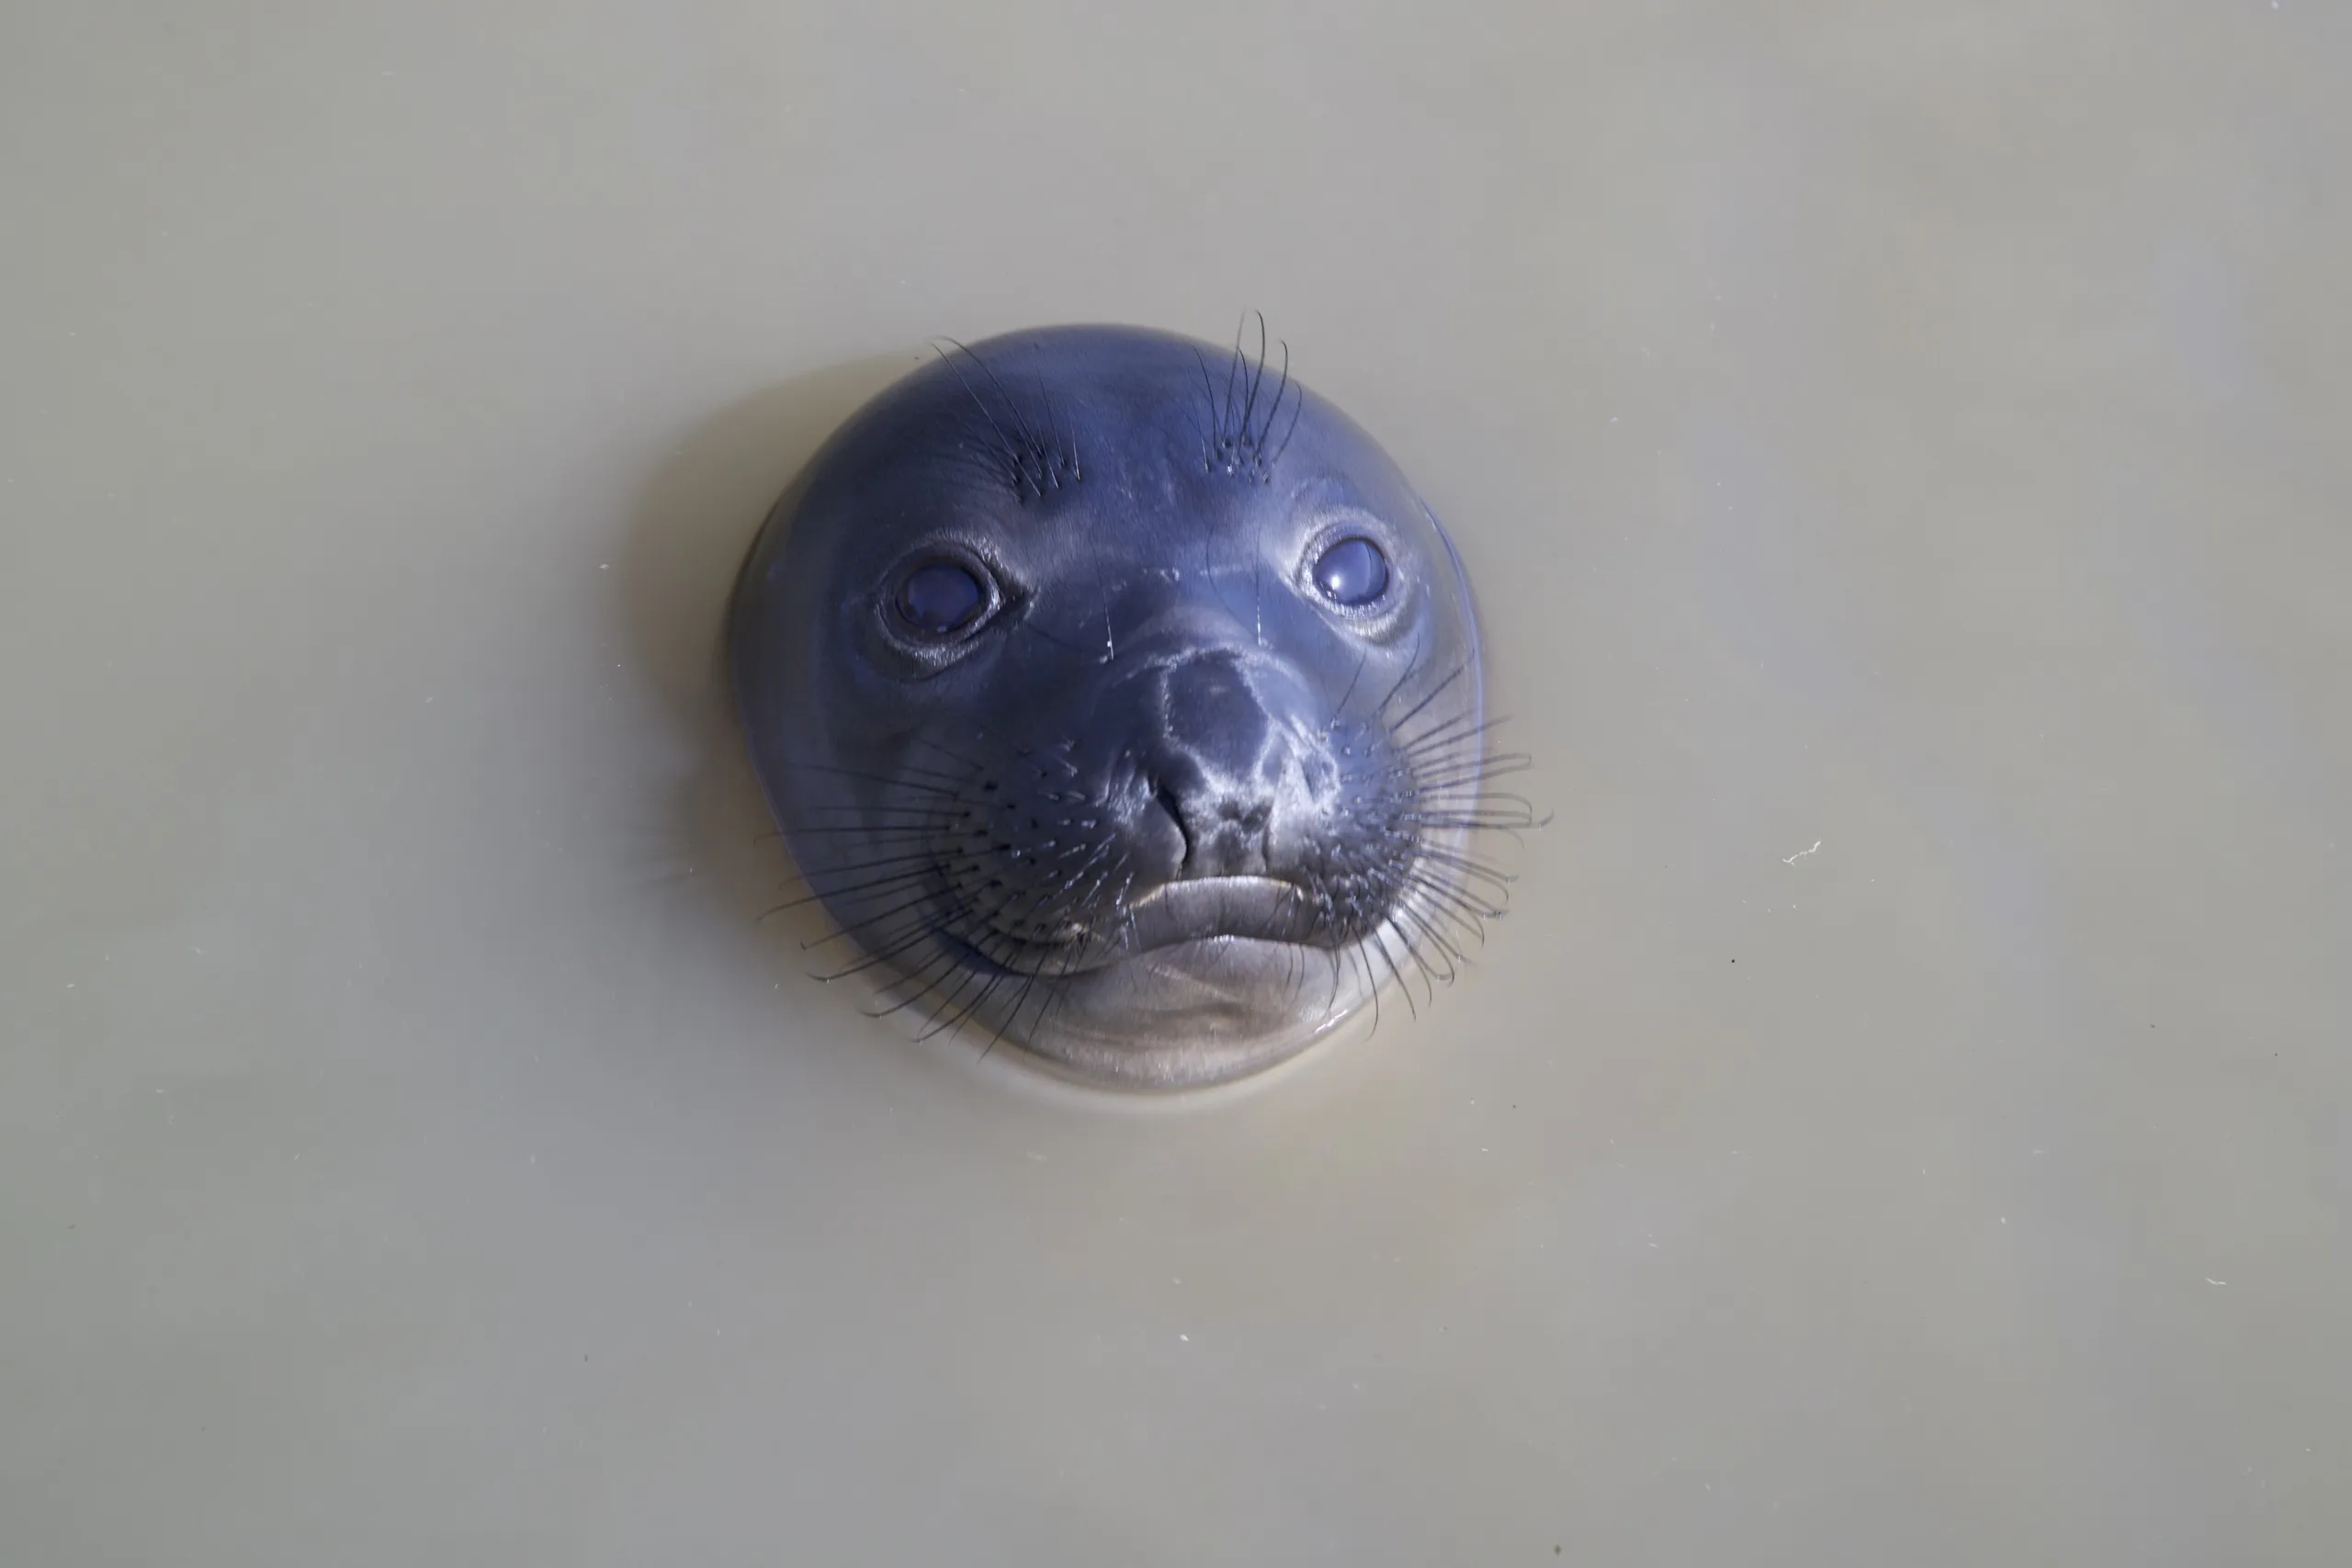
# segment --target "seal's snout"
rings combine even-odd
[[[1253,781],[1265,771],[1272,722],[1232,653],[1216,651],[1188,659],[1171,667],[1165,676],[1164,717],[1168,739],[1211,771],[1232,782]]]
[[[1271,703],[1239,657],[1229,650],[1210,650],[1166,666],[1160,672],[1156,729],[1148,747],[1156,803],[1173,821],[1182,840],[1182,859],[1170,872],[1174,878],[1282,874],[1276,845],[1293,837],[1287,830],[1311,805],[1301,763],[1279,687]]]

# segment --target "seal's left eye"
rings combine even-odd
[[[989,602],[989,589],[971,567],[956,559],[935,558],[918,565],[901,577],[891,599],[892,608],[904,626],[925,637],[944,637],[965,629],[985,610]]]
[[[1344,537],[1325,549],[1314,565],[1312,577],[1318,591],[1334,604],[1353,608],[1374,603],[1386,592],[1390,579],[1388,559],[1376,543],[1360,535]]]

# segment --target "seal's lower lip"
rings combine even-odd
[[[1318,924],[1313,907],[1296,885],[1274,878],[1244,875],[1198,878],[1166,884],[1132,901],[1115,940],[1132,953],[1217,937],[1238,937],[1281,942],[1302,942],[1312,937]]]

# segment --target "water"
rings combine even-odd
[[[2352,1010],[2341,802],[2352,796],[2352,569],[2346,16],[2321,6],[1703,6],[1431,10],[641,5],[157,9],[29,3],[0,20],[0,1540],[12,1562],[2336,1562],[2350,1546]],[[946,333],[1119,319],[1216,337],[1262,308],[1306,378],[1378,433],[1449,523],[1482,596],[1494,695],[1555,823],[1519,851],[1515,908],[1467,982],[1366,1040],[1196,1106],[1115,1104],[866,1022],[766,909],[790,891],[719,695],[716,616],[759,515],[831,423]]]

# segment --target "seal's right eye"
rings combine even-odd
[[[1391,575],[1386,556],[1373,540],[1359,535],[1344,537],[1325,549],[1313,566],[1312,576],[1317,590],[1333,604],[1358,609],[1379,600],[1387,591]]]
[[[902,574],[889,602],[899,625],[914,634],[928,637],[946,637],[967,629],[987,608],[991,598],[987,585],[973,568],[956,559],[933,558],[917,563]]]

